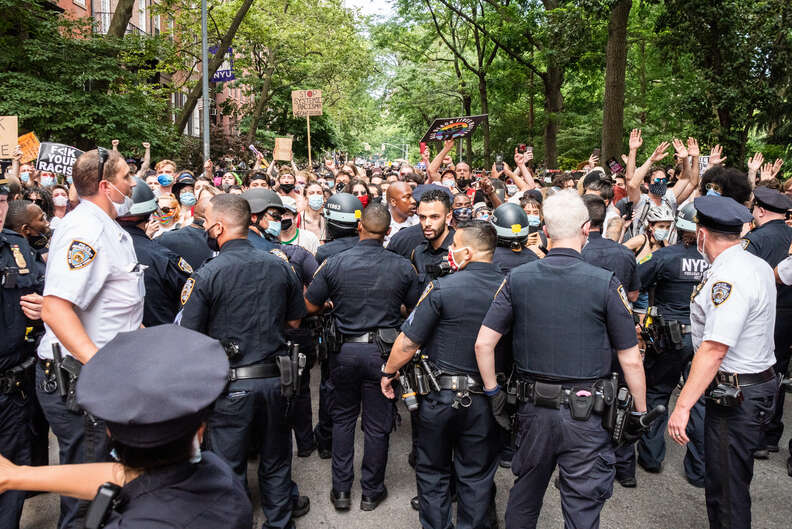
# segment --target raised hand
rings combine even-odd
[[[516,149],[515,147],[514,160],[515,164],[519,167],[520,166],[524,164],[525,164],[525,156],[524,154],[519,152],[517,147]]]
[[[142,142],[142,146],[147,150],[150,149],[150,143],[148,142]]]
[[[778,158],[779,159],[776,159],[773,165],[772,173],[772,177],[776,177],[780,171],[782,167],[784,162],[782,159]]]
[[[760,173],[760,180],[766,180],[772,178],[773,165],[768,162],[763,165],[762,165]]]
[[[451,139],[448,139],[443,141],[443,149],[448,152],[449,151],[453,150],[456,144],[455,140]]]
[[[759,172],[764,160],[763,156],[761,152],[756,152],[754,156],[749,158],[748,163],[748,169],[755,174]]]
[[[653,153],[650,159],[652,163],[656,163],[660,161],[668,155],[667,151],[670,146],[669,142],[663,142],[660,143]]]
[[[683,142],[680,140],[675,138],[672,143],[676,153],[677,158],[681,161],[685,161],[688,157],[689,153]]]
[[[692,137],[688,137],[687,141],[687,145],[688,155],[691,156],[696,157],[700,156],[700,151],[698,143],[696,139]]]
[[[592,169],[597,166],[597,165],[599,161],[599,156],[594,154],[591,154],[588,160],[588,165],[589,169]]]
[[[723,150],[721,145],[716,145],[710,150],[709,165],[711,166],[718,165],[722,165],[725,161],[727,157],[722,155]]]
[[[630,134],[629,145],[630,150],[637,150],[642,146],[643,142],[640,129],[633,129]]]
[[[111,141],[112,149],[112,150],[117,151],[118,151],[118,147],[119,143],[120,143],[118,139],[114,139]]]

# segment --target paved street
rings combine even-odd
[[[407,462],[410,441],[409,418],[403,406],[398,404],[403,420],[402,426],[391,436],[391,448],[387,474],[387,484],[390,496],[376,511],[365,513],[358,508],[360,498],[359,475],[362,445],[362,433],[358,428],[355,470],[356,482],[352,492],[353,509],[340,515],[334,511],[329,500],[330,482],[330,460],[319,460],[316,452],[309,458],[294,458],[294,477],[302,493],[309,496],[312,504],[310,513],[297,521],[297,528],[327,528],[350,529],[383,527],[383,521],[387,526],[402,529],[418,528],[418,515],[410,507],[409,500],[415,493],[414,472]],[[638,468],[638,489],[624,489],[615,483],[613,498],[607,502],[602,515],[602,529],[695,528],[707,527],[707,521],[703,489],[696,489],[686,482],[682,468],[683,449],[674,444],[670,447],[662,474],[647,474]],[[787,476],[785,467],[786,449],[777,454],[772,454],[769,460],[756,462],[752,491],[753,503],[753,527],[764,529],[788,529],[792,518],[792,503],[790,493],[792,478]],[[57,516],[57,498],[52,495],[42,495],[27,501],[22,522],[22,529],[54,529]],[[558,491],[552,485],[548,487],[539,524],[540,528],[563,528]],[[498,489],[497,506],[501,523],[513,477],[509,470],[499,469],[496,479]],[[251,464],[249,473],[256,506],[258,494],[255,479],[255,464]],[[792,406],[787,401],[786,416],[792,418]],[[787,430],[781,446],[786,446],[790,435]],[[258,511],[255,527],[260,527],[262,519]],[[318,380],[318,371],[314,369],[314,381]],[[316,399],[316,383],[314,383],[314,399]],[[50,458],[57,458],[54,450]]]

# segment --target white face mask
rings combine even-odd
[[[668,236],[669,231],[666,229],[661,228],[657,228],[655,229],[654,230],[654,238],[659,242],[663,242]]]
[[[697,249],[702,256],[705,261],[709,266],[713,263],[706,254],[705,250],[706,236],[703,231],[699,230],[697,233],[696,246]]]
[[[68,198],[60,195],[58,196],[53,197],[53,205],[56,207],[63,207],[67,206],[68,202]]]
[[[116,217],[123,217],[128,214],[134,204],[132,198],[120,192],[117,187],[108,181],[108,185],[112,187],[113,189],[124,197],[121,203],[117,203],[111,199],[108,193],[108,195],[115,209],[116,213]]]

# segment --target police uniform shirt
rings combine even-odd
[[[360,240],[353,248],[327,259],[320,265],[305,295],[306,299],[315,305],[322,306],[327,299],[333,300],[334,314],[339,331],[344,334],[357,335],[380,328],[398,328],[401,320],[400,308],[403,303],[408,307],[414,306],[420,294],[420,287],[416,271],[409,261],[387,250],[375,239]]]
[[[433,247],[431,242],[425,239],[421,244],[414,249],[411,257],[411,261],[418,273],[422,288],[426,286],[428,282],[432,280],[433,274],[427,271],[427,267],[438,267],[447,256],[449,248],[453,242],[455,231],[449,227],[449,232],[443,240],[440,246],[436,249]]]
[[[235,239],[226,242],[216,257],[208,261],[185,283],[181,296],[182,310],[178,320],[181,326],[201,332],[222,342],[236,342],[242,356],[232,367],[238,367],[262,362],[276,355],[286,354],[286,344],[283,332],[286,322],[301,319],[306,313],[302,295],[303,289],[289,262],[275,255],[255,249],[247,239]]]
[[[638,274],[641,284],[641,289],[646,290],[655,286],[654,297],[654,302],[665,320],[675,320],[686,325],[690,323],[690,297],[694,289],[709,266],[693,244],[686,247],[681,241],[674,245],[662,248],[657,251],[647,255],[638,266]]]
[[[65,217],[52,237],[46,270],[44,296],[55,296],[71,303],[87,334],[97,347],[101,347],[119,333],[139,328],[142,323],[145,291],[143,272],[144,267],[138,263],[130,235],[126,232],[98,206],[84,199],[78,206]],[[38,348],[38,357],[47,360],[52,360],[52,344],[57,343],[57,339],[51,329],[45,324],[46,332]],[[70,353],[63,347],[63,354]]]
[[[315,257],[318,265],[321,266],[324,261],[328,258],[351,248],[357,244],[359,240],[359,236],[349,236],[331,240],[318,248]]]
[[[471,262],[462,270],[429,283],[415,308],[400,329],[411,341],[422,345],[422,350],[444,373],[479,373],[474,347],[482,321],[487,312],[490,302],[503,280],[503,273],[495,263]]]
[[[538,256],[532,251],[524,247],[518,252],[516,252],[510,248],[506,247],[498,246],[495,250],[493,257],[493,262],[505,273],[506,273],[520,265],[538,260]]]
[[[128,225],[123,228],[130,234],[139,262],[147,267],[144,271],[144,281],[146,292],[144,303],[143,325],[147,327],[173,322],[180,308],[179,297],[184,284],[194,271],[188,262],[157,242],[148,238],[144,230],[132,225]]]
[[[0,234],[0,304],[2,308],[0,315],[0,327],[2,334],[0,341],[0,373],[23,362],[26,350],[24,346],[26,333],[29,323],[20,306],[20,296],[42,291],[45,267],[24,237],[13,231],[4,228]]]
[[[421,223],[402,229],[391,238],[387,247],[388,250],[408,259],[411,257],[413,250],[417,248],[425,239]]]
[[[309,285],[318,267],[316,260],[313,254],[301,246],[282,244],[280,249],[288,258],[302,285],[306,287]]]
[[[251,229],[248,229],[248,240],[254,248],[262,250],[269,252],[274,249],[280,249],[281,245],[279,241],[277,242],[271,240],[267,237],[259,234]]]
[[[697,350],[703,341],[713,341],[729,346],[720,368],[723,372],[746,374],[762,372],[775,364],[773,328],[775,323],[776,291],[774,275],[769,265],[761,259],[743,250],[738,244],[722,252],[704,274],[704,281],[694,291],[691,303],[692,343]]]
[[[640,281],[636,269],[635,255],[626,247],[602,236],[601,232],[590,231],[587,243],[583,248],[581,254],[586,262],[613,272],[615,276],[628,292],[638,291],[640,287]]]
[[[164,246],[185,259],[190,266],[194,269],[198,269],[206,260],[212,257],[213,253],[208,247],[206,243],[206,236],[203,228],[195,224],[192,224],[177,230],[174,230],[163,233],[157,237],[156,242]]]
[[[784,285],[788,286],[792,285],[792,256],[789,256],[780,262],[777,267],[778,275],[780,279]]]
[[[774,269],[781,261],[787,257],[792,240],[792,230],[783,219],[775,219],[755,228],[745,235],[742,243],[745,250],[763,259]],[[792,310],[792,288],[783,285],[778,287],[777,294],[777,309]]]

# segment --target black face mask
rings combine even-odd
[[[48,246],[51,234],[51,232],[47,232],[42,234],[32,235],[28,237],[28,241],[30,245],[34,250],[39,251],[44,249]]]
[[[287,219],[282,219],[281,222],[281,230],[283,231],[287,231],[291,228],[293,223],[293,219],[289,218]]]
[[[280,184],[280,190],[287,194],[292,192],[294,190],[295,186],[294,184]]]
[[[219,252],[220,248],[219,243],[216,237],[211,236],[208,229],[205,233],[205,237],[207,245],[210,250],[214,252]]]
[[[457,180],[457,184],[459,188],[459,189],[463,189],[467,188],[470,184],[471,183],[471,179],[464,179],[458,178]]]
[[[378,203],[376,204],[382,203],[382,197],[374,197],[370,198],[370,200],[371,203]]]

